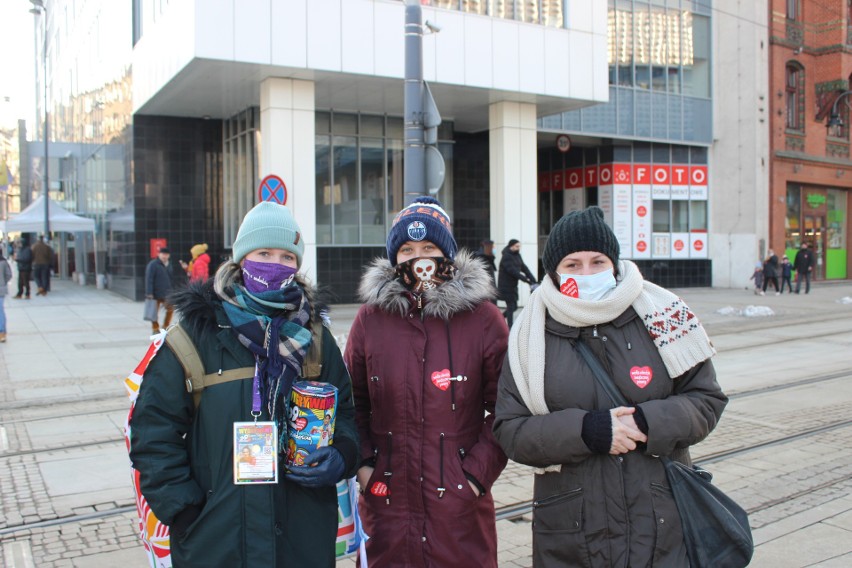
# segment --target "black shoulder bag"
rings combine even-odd
[[[681,518],[684,537],[691,568],[740,568],[748,565],[752,557],[754,548],[747,513],[736,503],[719,489],[711,484],[712,474],[696,466],[690,467],[666,457],[660,456]],[[617,406],[630,406],[591,350],[579,337],[575,345],[600,385]]]

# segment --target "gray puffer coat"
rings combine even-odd
[[[714,428],[727,402],[716,380],[712,363],[707,360],[672,380],[640,317],[631,307],[612,322],[582,329],[563,325],[548,316],[545,326],[545,400],[551,414],[534,417],[520,398],[508,360],[503,365],[498,394],[494,433],[510,459],[539,468],[562,463],[561,471],[536,476],[534,488],[533,538],[534,566],[621,567],[683,567],[688,565],[679,515],[659,455],[689,463],[688,447],[704,439]],[[608,398],[572,344],[580,335],[594,352],[627,400],[640,408],[648,425],[648,443],[631,452],[617,456],[592,453],[581,437],[584,417],[588,411],[612,408]]]

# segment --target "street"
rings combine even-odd
[[[143,568],[148,565],[137,536],[135,509],[122,430],[128,406],[122,380],[146,351],[149,325],[141,319],[143,306],[112,293],[57,280],[49,296],[30,300],[6,300],[9,341],[0,347],[0,531],[4,565],[10,568],[71,566]],[[719,353],[714,359],[720,383],[731,400],[716,431],[692,451],[693,458],[714,473],[714,481],[749,512],[756,545],[752,566],[852,566],[852,456],[847,449],[852,443],[852,372],[849,364],[852,347],[852,283],[816,284],[811,294],[756,297],[750,291],[701,288],[677,290],[704,322]],[[523,506],[530,500],[533,476],[529,468],[511,463],[493,489],[498,512],[499,566],[531,566],[530,516]],[[342,343],[358,306],[347,305],[332,309],[333,331]],[[752,318],[718,313],[724,307],[744,308],[749,305],[769,306],[776,315]],[[338,561],[338,566],[354,566],[353,559]]]

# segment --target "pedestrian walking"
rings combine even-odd
[[[172,289],[172,281],[168,267],[170,256],[170,250],[166,247],[161,247],[156,258],[152,259],[146,267],[145,278],[145,290],[146,298],[157,300],[157,315],[162,307],[166,309],[162,328],[168,328],[172,319],[174,308],[169,299]],[[159,333],[161,327],[157,318],[151,324],[153,334]]]
[[[503,314],[510,329],[513,324],[513,319],[518,303],[518,281],[524,281],[532,287],[537,282],[535,277],[525,263],[520,255],[521,243],[515,239],[511,239],[502,251],[498,279],[499,298],[506,303],[506,309]]]
[[[791,280],[792,274],[792,266],[789,260],[788,256],[784,255],[782,258],[780,268],[780,293],[783,293],[785,285],[786,284],[789,294],[793,292]]]
[[[15,256],[18,272],[18,286],[17,293],[14,299],[30,299],[30,281],[32,274],[32,267],[33,255],[27,237],[23,236],[21,239],[21,245]]]
[[[361,449],[358,482],[361,488],[360,511],[368,539],[366,547],[371,568],[395,566],[497,566],[497,536],[491,488],[507,462],[491,431],[497,382],[505,353],[508,331],[497,307],[489,301],[494,295],[493,281],[483,266],[466,252],[458,252],[448,215],[435,198],[423,196],[397,214],[386,240],[388,259],[377,259],[365,272],[358,291],[364,304],[358,311],[348,336],[344,358],[352,377]]]
[[[209,277],[209,267],[211,259],[207,253],[208,248],[208,244],[197,244],[190,248],[192,259],[189,264],[190,282],[201,282],[206,281]]]
[[[299,271],[304,253],[304,236],[287,207],[263,201],[246,214],[233,245],[233,259],[221,265],[212,280],[194,283],[174,296],[182,330],[187,332],[206,369],[228,374],[246,370],[245,378],[205,387],[197,409],[185,386],[185,373],[167,342],[147,367],[132,417],[131,460],[140,477],[141,491],[156,516],[170,528],[171,555],[174,567],[334,567],[338,521],[337,482],[356,473],[358,446],[350,379],[334,338],[316,314],[314,292]],[[234,483],[244,454],[236,425],[275,423],[283,441],[275,440],[274,456],[287,451],[286,401],[290,400],[291,384],[301,376],[312,349],[321,349],[320,381],[337,388],[336,413],[332,444],[318,449],[305,458],[305,466],[293,466],[269,483]],[[263,454],[253,454],[259,475],[282,463]]]
[[[8,284],[12,279],[13,276],[11,266],[3,255],[2,249],[0,252],[0,343],[6,343],[7,331],[6,327],[7,323],[5,311],[5,298],[8,292]]]
[[[803,242],[794,259],[794,267],[796,271],[796,294],[800,293],[802,280],[806,282],[805,293],[808,294],[810,290],[810,286],[813,269],[816,264],[815,255],[809,248],[808,244]]]
[[[728,401],[717,383],[710,358],[715,352],[699,320],[675,294],[644,280],[634,262],[619,259],[619,243],[598,207],[567,213],[552,229],[544,249],[543,266],[547,275],[510,332],[508,355],[500,379],[494,433],[511,460],[540,468],[533,488],[533,566],[688,566],[678,510],[660,456],[690,464],[689,448],[711,433]],[[598,358],[630,405],[615,408],[578,350],[580,341]]]
[[[772,249],[768,249],[768,254],[763,264],[763,284],[760,295],[764,295],[770,282],[778,296],[780,292],[778,281],[779,262],[777,256]]]
[[[45,296],[50,290],[50,278],[54,255],[52,247],[45,243],[43,235],[40,235],[37,242],[31,247],[33,259],[32,265],[33,277],[37,287],[37,295]]]

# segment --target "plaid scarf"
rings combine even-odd
[[[241,285],[236,283],[216,290],[222,301],[224,310],[240,343],[254,354],[256,362],[256,376],[259,380],[261,400],[266,402],[269,415],[279,423],[279,429],[283,427],[283,409],[293,383],[300,375],[303,362],[312,339],[311,331],[305,326],[310,320],[311,308],[300,285],[294,281],[283,289],[251,294]]]

